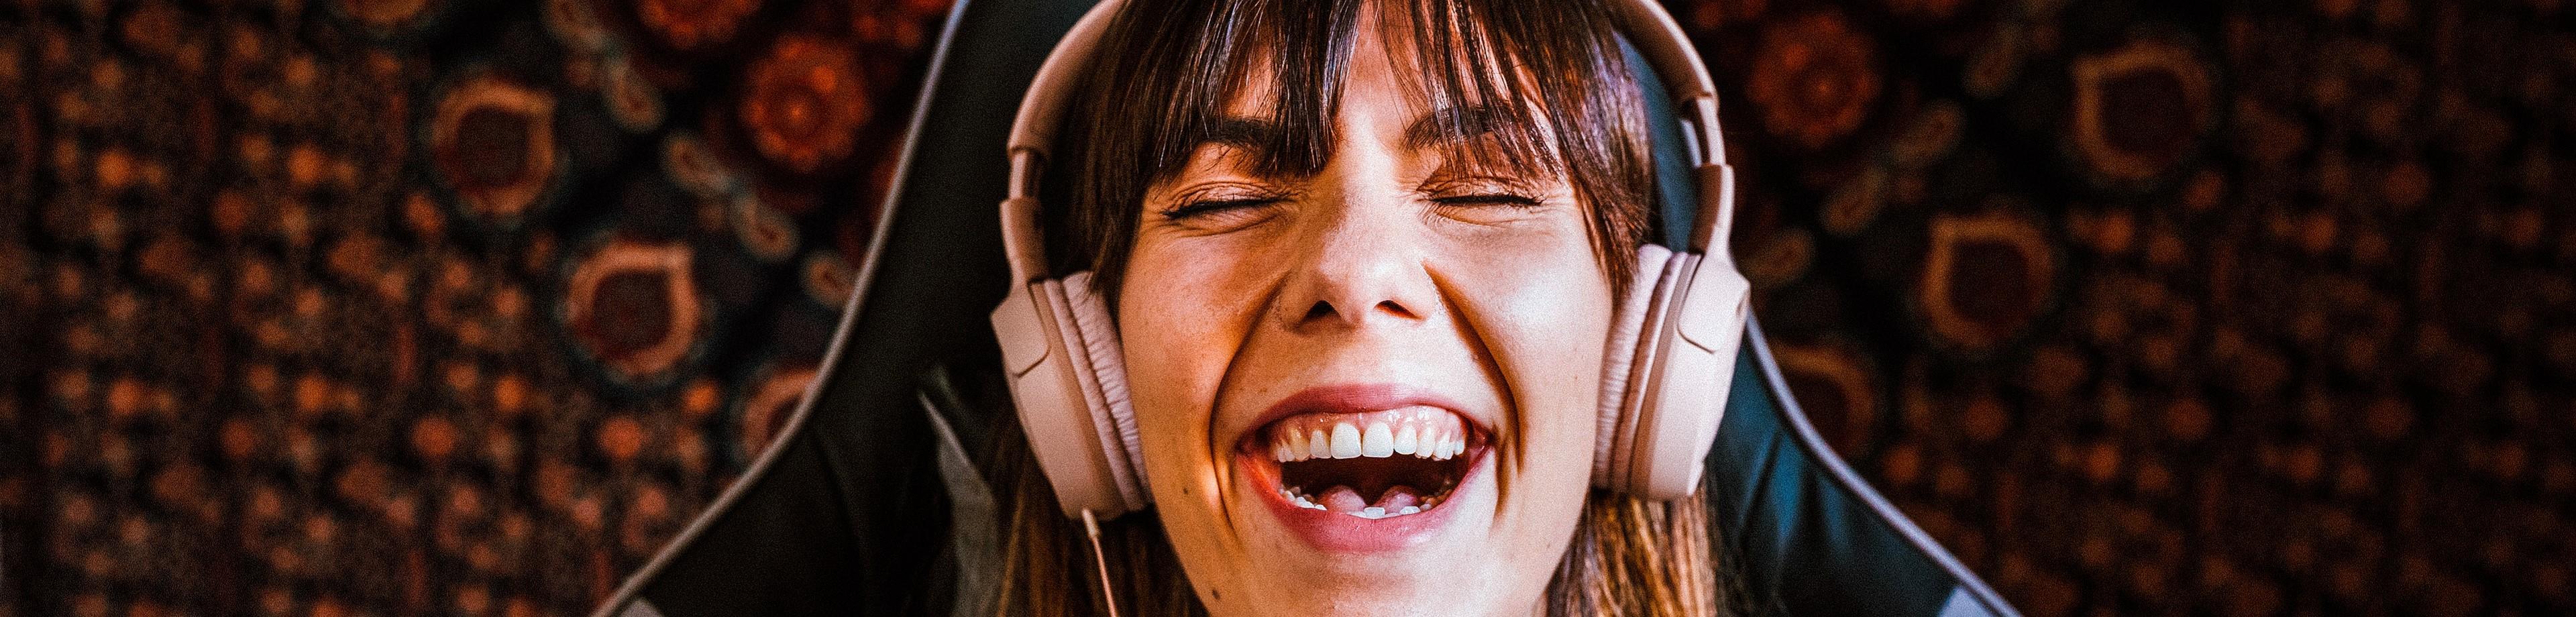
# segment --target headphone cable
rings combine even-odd
[[[1108,610],[1109,617],[1118,617],[1119,613],[1113,589],[1107,571],[1104,552],[1100,540],[1100,530],[1096,519],[1092,511],[1086,508],[1081,513],[1086,532],[1088,536],[1103,593],[1102,598]]]

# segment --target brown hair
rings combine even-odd
[[[1257,66],[1274,67],[1273,121],[1281,127],[1256,154],[1255,172],[1278,177],[1312,176],[1330,159],[1339,91],[1361,10],[1372,3],[1411,26],[1424,100],[1455,135],[1483,130],[1498,148],[1463,148],[1463,163],[1481,171],[1521,175],[1562,174],[1588,212],[1590,240],[1614,290],[1624,290],[1651,219],[1652,180],[1643,108],[1606,8],[1596,3],[1531,0],[1132,0],[1109,26],[1098,48],[1123,60],[1090,66],[1058,144],[1043,202],[1063,207],[1044,214],[1050,262],[1057,273],[1092,269],[1099,292],[1114,307],[1146,187],[1176,175]],[[1660,503],[1595,489],[1544,597],[1550,615],[1717,615],[1727,593],[1711,543],[1705,503],[1697,498]],[[996,606],[1000,615],[1081,615],[1107,612],[1080,523],[1066,519],[1014,423],[997,441],[1000,523],[1005,565]],[[1103,524],[1102,541],[1117,599],[1130,615],[1204,615],[1159,524],[1140,514]],[[1533,101],[1549,131],[1518,105],[1477,106],[1479,101]]]

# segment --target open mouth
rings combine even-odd
[[[1359,413],[1306,413],[1282,418],[1247,437],[1246,449],[1276,465],[1279,494],[1295,507],[1339,513],[1366,519],[1388,519],[1431,511],[1447,500],[1481,454],[1485,439],[1481,431],[1452,411],[1438,407],[1419,405]]]

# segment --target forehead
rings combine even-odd
[[[1344,20],[1322,23],[1282,23],[1281,27],[1257,29],[1224,65],[1222,98],[1188,117],[1187,151],[1214,144],[1254,153],[1269,163],[1261,166],[1291,172],[1316,168],[1349,129],[1359,128],[1409,149],[1453,149],[1474,139],[1494,147],[1469,149],[1470,164],[1532,172],[1553,166],[1558,144],[1550,127],[1552,114],[1524,63],[1509,48],[1527,47],[1530,43],[1510,41],[1449,2],[1368,1],[1357,4]]]
[[[1413,22],[1407,11],[1391,8],[1387,2],[1361,2],[1351,19],[1329,34],[1282,27],[1247,40],[1253,53],[1244,54],[1229,66],[1234,94],[1223,103],[1226,115],[1245,117],[1270,117],[1279,105],[1281,66],[1323,64],[1325,69],[1303,80],[1308,87],[1326,87],[1344,96],[1379,89],[1401,90],[1406,106],[1421,107],[1429,93],[1422,86],[1421,55],[1409,26]],[[1409,82],[1416,87],[1391,88]]]
[[[1346,97],[1363,62],[1388,75],[1396,103],[1404,122],[1427,117],[1429,130],[1407,133],[1453,137],[1441,163],[1463,173],[1627,182],[1638,166],[1636,90],[1601,7],[1587,2],[1520,0],[1134,0],[1109,27],[1105,49],[1120,50],[1093,67],[1082,120],[1068,174],[1083,179],[1080,198],[1127,208],[1152,187],[1177,179],[1202,161],[1204,143],[1243,145],[1222,152],[1236,172],[1272,178],[1309,178],[1323,170],[1339,145]]]
[[[1363,0],[1342,24],[1305,24],[1329,28],[1331,32],[1317,32],[1290,24],[1256,30],[1242,42],[1246,49],[1227,63],[1225,80],[1232,94],[1222,102],[1223,114],[1244,117],[1268,117],[1279,107],[1283,87],[1322,87],[1345,97],[1357,95],[1386,96],[1414,109],[1482,102],[1499,94],[1511,94],[1528,106],[1540,106],[1534,95],[1529,67],[1503,46],[1522,47],[1528,43],[1500,40],[1484,23],[1448,3]],[[1292,79],[1296,86],[1281,84],[1281,66],[1307,68]],[[1441,16],[1415,14],[1427,11],[1444,11]]]

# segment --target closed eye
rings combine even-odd
[[[1242,190],[1237,187],[1188,193],[1173,201],[1173,205],[1158,212],[1162,225],[1194,234],[1228,233],[1250,228],[1272,219],[1288,205],[1292,195],[1276,190]]]
[[[1488,226],[1505,225],[1552,218],[1561,202],[1527,194],[1511,192],[1488,192],[1484,193],[1455,194],[1430,198],[1431,211],[1443,218],[1469,224]]]
[[[1534,208],[1544,204],[1536,198],[1514,194],[1479,194],[1433,198],[1432,202],[1444,206],[1507,206],[1519,208]]]
[[[1264,207],[1276,204],[1282,200],[1275,198],[1242,198],[1240,199],[1218,199],[1191,201],[1160,212],[1167,220],[1182,221],[1225,212]]]

